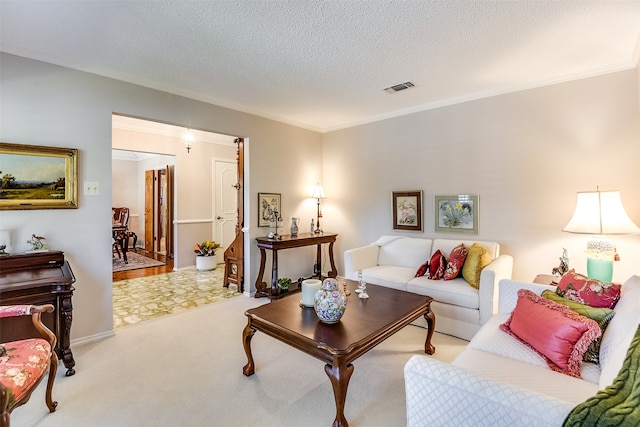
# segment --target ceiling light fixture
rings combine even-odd
[[[193,134],[189,128],[183,135],[184,145],[187,150],[188,154],[189,152],[192,147],[195,140],[195,138]]]

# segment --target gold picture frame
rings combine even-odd
[[[78,149],[28,145],[0,142],[0,210],[55,209],[78,209],[78,182],[77,178],[78,164]]]
[[[393,227],[393,229],[416,231],[422,231],[422,193],[421,189],[416,191],[392,192]]]

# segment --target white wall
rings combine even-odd
[[[111,116],[113,112],[247,138],[245,166],[246,275],[245,288],[253,288],[259,257],[254,238],[266,235],[269,230],[257,227],[257,192],[282,193],[282,209],[287,227],[291,216],[301,217],[302,230],[315,214],[315,203],[308,199],[311,186],[320,181],[328,194],[323,206],[323,229],[339,233],[335,251],[342,271],[342,250],[373,241],[381,234],[391,234],[391,191],[423,189],[425,232],[410,235],[467,238],[456,234],[433,233],[433,195],[469,193],[480,195],[479,240],[498,240],[504,252],[515,256],[514,277],[526,281],[556,266],[563,247],[569,248],[572,267],[585,272],[585,237],[561,232],[574,210],[576,191],[620,189],[628,214],[640,225],[640,199],[637,188],[640,181],[640,124],[638,70],[631,70],[432,110],[330,133],[324,135],[247,114],[102,77],[0,53],[0,140],[14,143],[78,148],[80,189],[84,181],[100,182],[100,196],[80,196],[78,210],[1,211],[0,223],[14,232],[14,241],[23,245],[32,233],[44,235],[50,248],[64,250],[77,278],[72,339],[88,338],[112,331],[111,296],[111,233],[109,226],[111,199]],[[621,281],[638,270],[640,236],[615,237],[622,261],[615,265],[614,279]],[[309,270],[313,257],[313,249],[281,255],[281,275],[295,278]],[[181,148],[176,157],[176,168],[194,169]],[[183,218],[199,217],[186,206]],[[187,194],[196,188],[178,188]]]
[[[41,62],[0,53],[0,141],[12,143],[78,148],[80,189],[85,181],[95,181],[100,183],[100,196],[85,196],[80,192],[78,210],[0,211],[0,225],[13,231],[15,242],[22,244],[21,250],[27,249],[25,241],[34,233],[45,236],[51,249],[63,250],[75,273],[74,316],[71,340],[89,339],[110,334],[112,329],[111,258],[111,190],[112,112],[219,133],[247,138],[245,182],[246,244],[245,288],[252,289],[256,273],[258,252],[253,238],[267,233],[257,227],[257,193],[269,191],[283,193],[283,212],[288,216],[310,217],[314,207],[305,206],[308,188],[321,178],[321,134],[205,103]],[[293,276],[298,266],[293,255],[283,262],[283,272]],[[177,155],[176,168],[190,169],[195,156],[186,159]],[[198,215],[187,206],[183,208],[186,219]],[[196,189],[180,187],[176,190],[187,194]]]
[[[467,235],[434,232],[434,195],[479,194],[479,240],[494,240],[502,244],[502,253],[514,255],[514,278],[530,281],[539,273],[550,274],[553,267],[557,266],[564,246],[569,250],[572,268],[586,273],[586,236],[561,232],[572,215],[577,191],[620,190],[623,202],[631,218],[640,226],[640,167],[640,116],[638,104],[638,70],[620,72],[432,110],[325,134],[323,140],[324,183],[328,198],[324,208],[326,229],[340,231],[339,251],[371,242],[384,233],[467,239]],[[391,191],[424,190],[424,233],[393,231],[391,216]],[[623,281],[633,273],[640,274],[640,235],[614,237],[621,260],[614,267],[614,280]]]

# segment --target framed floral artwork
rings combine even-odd
[[[392,192],[393,227],[393,229],[403,230],[422,231],[422,191],[408,191],[406,192]]]
[[[270,225],[270,221],[273,216],[274,212],[281,214],[281,194],[277,193],[258,193],[258,227],[267,227]]]
[[[435,196],[435,232],[450,232],[478,234],[478,195],[456,195],[454,196]]]

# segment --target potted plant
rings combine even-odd
[[[215,269],[217,265],[216,251],[221,245],[213,241],[208,240],[198,244],[194,244],[194,251],[196,254],[196,269],[199,271],[206,271]]]
[[[290,283],[291,285],[292,280],[289,278],[285,278],[287,277],[283,278],[279,278],[277,282],[279,290],[282,291],[288,291]]]

